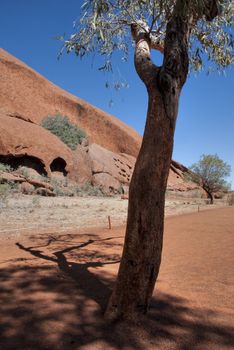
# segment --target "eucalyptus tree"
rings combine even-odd
[[[112,55],[116,51],[122,52],[122,59],[127,60],[130,51],[129,47],[133,44],[135,52],[134,61],[136,71],[148,91],[148,109],[143,140],[130,185],[128,216],[123,254],[116,283],[106,311],[106,317],[111,320],[122,319],[137,320],[139,316],[146,313],[159,271],[163,240],[165,193],[173,146],[173,140],[177,116],[179,97],[183,86],[187,78],[189,70],[200,70],[208,61],[210,70],[217,68],[221,70],[233,63],[232,40],[231,30],[234,10],[233,1],[203,0],[130,0],[88,0],[83,2],[80,18],[76,23],[74,32],[63,45],[67,52],[73,51],[80,57],[96,52],[106,59],[100,69],[112,71]],[[159,50],[163,55],[163,62],[160,66],[153,62],[151,54],[152,50]]]
[[[207,193],[210,199],[210,203],[213,204],[213,196],[215,192],[220,191],[228,191],[229,185],[225,180],[226,177],[230,175],[231,169],[230,165],[225,162],[216,155],[207,155],[203,154],[197,163],[195,163],[190,167],[191,173],[191,179],[195,182],[202,186]]]

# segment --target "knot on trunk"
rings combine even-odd
[[[137,42],[142,39],[149,40],[149,32],[150,30],[148,25],[142,21],[139,21],[139,22],[131,24],[131,31],[133,39]]]

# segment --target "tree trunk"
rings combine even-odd
[[[152,84],[149,93],[148,111],[146,125],[141,149],[137,160],[130,187],[129,198],[128,218],[123,255],[120,266],[116,285],[110,300],[106,313],[106,317],[111,320],[122,319],[126,319],[134,321],[138,319],[139,314],[143,314],[147,312],[149,303],[159,271],[163,241],[164,213],[165,194],[173,146],[174,124],[167,115],[163,98],[156,86]]]
[[[177,114],[179,95],[188,73],[188,49],[189,25],[185,10],[188,2],[178,0],[173,16],[167,25],[164,53],[164,59],[162,67],[156,67],[151,60],[150,51],[153,46],[147,27],[142,23],[132,25],[132,34],[136,43],[135,54],[135,65],[137,73],[146,86],[148,93],[148,108],[146,124],[142,144],[135,167],[130,186],[128,216],[124,247],[116,284],[108,305],[105,316],[111,321],[121,319],[135,321],[139,320],[139,315],[146,314],[160,267],[163,241],[165,194],[173,147],[174,132]]]
[[[210,201],[211,206],[214,202],[213,194],[209,191],[207,189],[206,191],[210,200]]]
[[[210,200],[210,201],[211,206],[214,202],[214,199],[212,191],[210,190],[206,184],[206,182],[203,182],[201,185],[203,189],[206,193],[208,197]]]

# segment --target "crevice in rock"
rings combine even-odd
[[[55,158],[51,163],[50,166],[51,172],[59,172],[63,173],[64,176],[66,176],[68,172],[67,173],[66,167],[67,163],[66,162],[63,158],[59,157]]]
[[[107,174],[113,177],[114,177],[112,173],[104,171],[93,171],[92,174],[93,175],[105,173],[103,174]]]
[[[31,168],[35,170],[40,174],[43,175],[47,175],[47,173],[45,169],[45,164],[38,158],[33,156],[25,155],[0,155],[0,161],[1,163],[10,165],[14,170],[20,167],[21,166],[25,166],[29,168]]]
[[[27,122],[34,124],[38,125],[37,124],[33,122],[30,118],[27,118],[17,113],[7,113],[7,117],[8,115],[9,117],[19,119],[24,121]]]

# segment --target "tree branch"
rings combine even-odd
[[[204,0],[203,13],[202,13],[205,17],[207,21],[211,21],[216,17],[221,14],[221,10],[220,1],[216,0]]]
[[[195,6],[191,1],[177,0],[171,19],[168,21],[164,46],[164,60],[162,69],[160,74],[163,87],[169,89],[171,85],[171,80],[176,79],[178,87],[182,88],[187,76],[189,64],[188,49],[188,43],[191,30],[198,20],[205,16],[207,20],[213,20],[221,11],[218,0],[204,0],[202,7]]]
[[[151,32],[149,36],[150,40],[150,48],[158,51],[162,53],[163,55],[164,51],[164,46],[160,43],[159,38],[159,37],[156,33],[152,32]]]
[[[131,27],[132,36],[135,41],[136,45],[135,50],[134,61],[136,70],[139,76],[146,86],[148,86],[150,82],[151,82],[155,75],[156,71],[158,71],[158,67],[152,62],[151,57],[150,51],[151,47],[151,42],[150,37],[145,28],[142,29],[142,23],[140,27],[138,24],[132,24]]]

